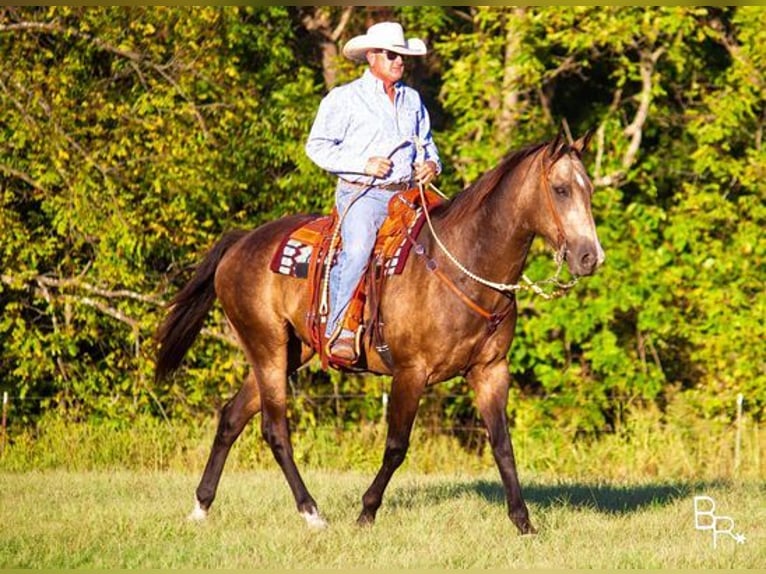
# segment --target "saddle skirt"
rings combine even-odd
[[[334,233],[338,220],[338,212],[334,209],[330,215],[317,216],[287,234],[273,256],[270,267],[274,273],[305,279],[311,305],[307,314],[307,324],[314,348],[321,356],[324,367],[329,363],[344,367],[351,367],[327,356],[324,332],[327,316],[325,305],[320,309],[325,291],[326,269],[331,256],[334,264],[342,247],[339,233]],[[386,277],[402,273],[413,243],[425,221],[425,216],[419,189],[415,188],[394,194],[388,204],[388,215],[380,228],[367,270],[356,289],[342,326],[358,334],[363,324],[366,304],[370,307],[367,314],[371,321],[378,321],[377,305]],[[429,211],[444,200],[433,192],[425,191],[426,207]],[[372,335],[381,331],[364,324],[364,331]],[[334,236],[335,246],[331,245]]]

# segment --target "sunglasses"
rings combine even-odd
[[[394,52],[390,50],[382,49],[378,49],[373,52],[379,54],[385,54],[387,59],[390,61],[394,61],[398,58],[402,58],[404,61],[404,56],[398,53]]]

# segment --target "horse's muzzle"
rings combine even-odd
[[[596,270],[605,260],[605,253],[599,244],[588,241],[575,246],[571,249],[568,249],[566,255],[567,264],[571,273],[576,276],[588,276],[593,274]]]

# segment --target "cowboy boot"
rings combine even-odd
[[[329,353],[332,357],[349,362],[353,362],[357,359],[356,346],[356,338],[354,332],[344,328],[337,337],[332,342],[329,349]]]

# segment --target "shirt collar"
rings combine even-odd
[[[384,84],[382,80],[373,75],[370,69],[366,68],[362,78],[366,85],[375,91],[379,93],[385,94]],[[399,92],[403,84],[402,80],[398,80],[394,85],[396,91]]]

